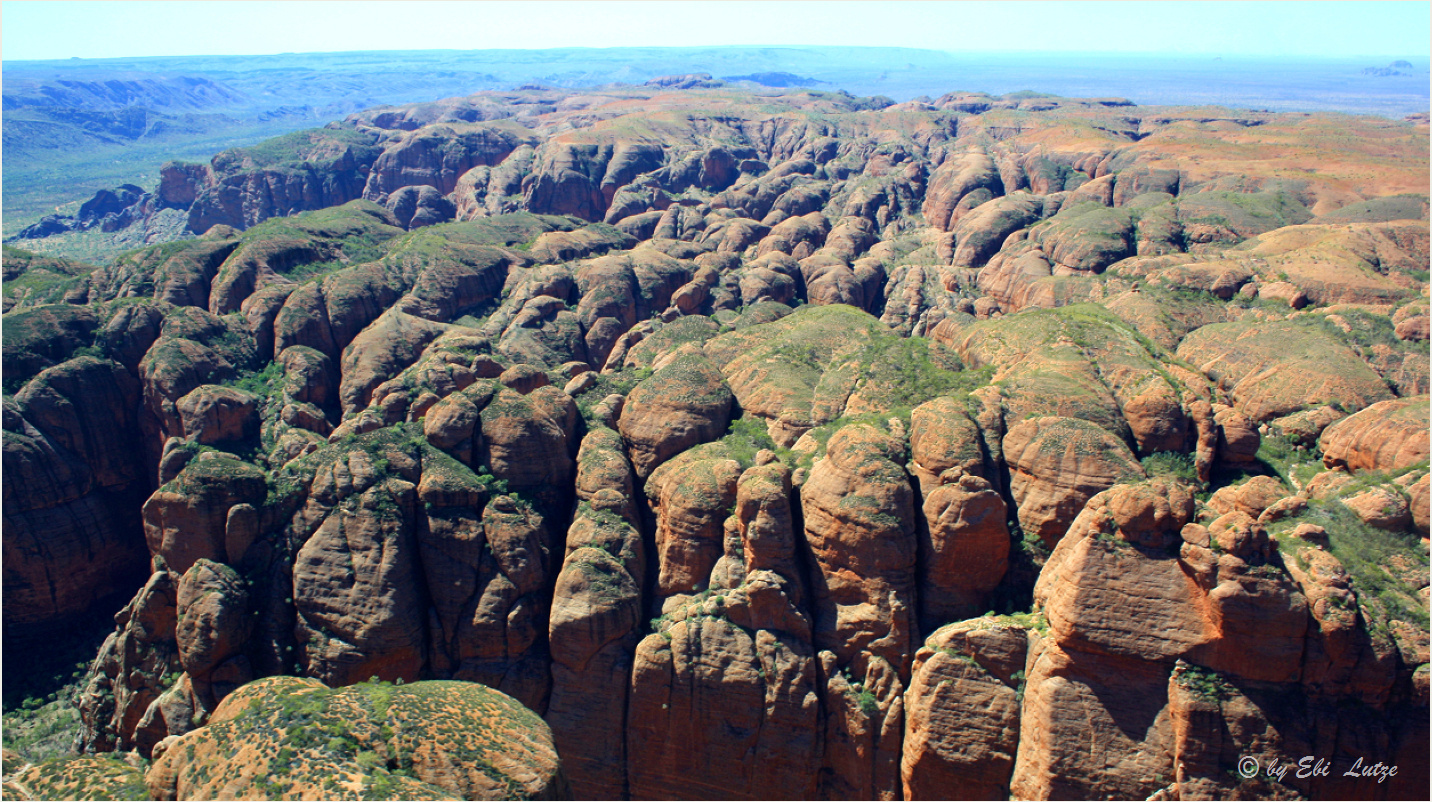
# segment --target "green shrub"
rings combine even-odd
[[[731,421],[728,431],[721,442],[726,446],[731,457],[739,463],[743,470],[754,465],[756,454],[762,449],[774,452],[785,461],[789,461],[790,450],[779,448],[769,434],[766,425],[762,419],[752,414]]]
[[[1222,701],[1232,698],[1238,690],[1216,671],[1180,661],[1176,675],[1176,682],[1199,698],[1209,701]]]
[[[1197,473],[1192,455],[1175,452],[1158,452],[1143,458],[1141,463],[1146,473],[1151,477],[1170,477],[1192,485],[1197,483]]]
[[[1323,526],[1329,534],[1329,549],[1353,578],[1353,588],[1372,616],[1368,623],[1375,628],[1385,627],[1389,618],[1407,621],[1426,631],[1429,625],[1429,615],[1415,597],[1417,589],[1389,573],[1388,567],[1397,558],[1419,568],[1424,575],[1428,566],[1427,552],[1415,535],[1391,532],[1369,526],[1361,521],[1353,511],[1339,501],[1314,502],[1299,521],[1309,521]],[[1377,605],[1367,605],[1368,597],[1376,599]]]
[[[878,701],[873,693],[867,689],[861,689],[858,694],[858,702],[860,709],[865,716],[870,719],[874,719],[878,717],[880,713]]]

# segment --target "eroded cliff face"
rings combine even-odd
[[[203,238],[144,249],[86,273],[60,299],[6,288],[5,545],[6,627],[52,634],[109,589],[132,591],[81,690],[82,748],[157,756],[148,786],[174,798],[217,793],[211,766],[180,747],[240,738],[238,702],[270,692],[359,706],[339,689],[370,682],[459,681],[498,689],[545,719],[563,776],[532,781],[585,798],[1343,797],[1413,794],[1427,784],[1427,223],[1386,198],[1426,184],[1425,127],[1325,119],[1404,154],[1398,170],[1348,144],[1335,177],[1277,178],[1285,138],[1323,136],[1304,118],[961,96],[870,111],[818,92],[764,98],[702,90],[634,90],[518,106],[503,94],[359,115],[331,131],[291,139],[311,167],[259,193],[277,166],[239,150],[188,176]],[[1398,763],[1394,779],[1238,776],[1241,757],[1277,766],[1307,755]],[[1236,131],[1269,161],[1177,169],[1162,142],[1196,149]],[[484,784],[436,756],[402,789],[427,795]],[[371,771],[339,748],[335,772]],[[1337,210],[1367,198],[1357,220]]]

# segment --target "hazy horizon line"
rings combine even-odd
[[[43,59],[0,59],[2,64],[30,64],[144,60],[201,58],[224,59],[272,58],[298,56],[335,56],[348,54],[493,53],[531,53],[565,51],[587,51],[600,52],[642,50],[663,51],[805,49],[879,51],[905,51],[968,58],[1000,57],[1149,59],[1167,61],[1214,60],[1306,62],[1345,62],[1372,59],[1392,59],[1432,65],[1432,56],[1390,52],[1346,55],[1251,53],[1210,51],[1169,53],[1156,51],[1099,50],[1077,51],[1043,50],[950,50],[892,45],[861,45],[774,43],[754,45],[745,44],[672,46],[665,45],[569,46],[534,48],[422,48],[284,51],[273,53],[202,53],[88,57],[78,56]]]

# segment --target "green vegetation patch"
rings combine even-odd
[[[349,128],[320,128],[293,132],[269,139],[248,147],[232,148],[215,156],[211,163],[215,173],[232,174],[247,170],[262,169],[286,169],[291,170],[332,168],[340,159],[347,158],[359,164],[371,164],[381,151],[374,134]]]
[[[677,357],[655,372],[649,381],[644,381],[633,391],[634,399],[652,398],[670,399],[683,405],[703,408],[716,407],[732,402],[732,394],[720,372],[701,354],[685,354]]]
[[[994,373],[992,367],[965,371],[958,358],[941,344],[914,337],[901,337],[881,327],[872,326],[868,345],[858,355],[856,363],[863,380],[858,386],[860,395],[865,404],[888,410],[913,408],[934,398],[949,395],[962,395],[988,383]]]
[[[788,465],[794,466],[795,462],[795,453],[788,449],[780,448],[769,435],[767,427],[763,420],[753,415],[732,420],[725,436],[719,441],[725,448],[730,457],[738,462],[743,470],[754,466],[757,453],[762,450],[769,450],[776,454],[777,458]]]
[[[1424,580],[1429,568],[1429,554],[1420,537],[1412,533],[1388,531],[1367,525],[1349,508],[1336,498],[1312,500],[1301,514],[1279,522],[1271,532],[1279,536],[1280,549],[1295,551],[1301,542],[1286,536],[1288,532],[1302,522],[1321,526],[1327,531],[1328,549],[1343,565],[1353,580],[1352,587],[1357,595],[1368,624],[1373,630],[1386,632],[1392,620],[1406,621],[1426,632],[1429,626],[1428,612],[1419,599],[1417,576]],[[1390,474],[1367,472],[1352,483],[1339,489],[1337,496],[1350,497],[1374,485],[1396,490],[1397,486],[1390,483]],[[1408,470],[1427,469],[1425,463]]]
[[[1355,308],[1343,308],[1338,310],[1338,316],[1347,325],[1349,330],[1345,330],[1324,315],[1311,315],[1295,319],[1295,324],[1331,337],[1349,347],[1352,351],[1365,359],[1371,358],[1376,352],[1389,350],[1401,356],[1426,356],[1426,344],[1403,340],[1397,337],[1390,317]]]
[[[701,344],[718,334],[719,327],[711,318],[699,315],[692,315],[679,318],[665,325],[630,349],[626,358],[639,368],[649,367],[661,356],[672,352],[689,343]]]
[[[606,551],[601,551],[608,557],[574,561],[572,565],[581,573],[592,593],[603,599],[637,600],[638,586],[622,564],[623,555],[613,555]]]
[[[1013,364],[1037,349],[1067,340],[1102,361],[1111,359],[1164,374],[1164,362],[1183,363],[1177,357],[1099,304],[1081,303],[1052,309],[1026,309],[1017,314],[971,324],[965,331],[971,334],[972,349],[980,363],[999,365]],[[1171,377],[1165,377],[1176,388],[1182,386]]]
[[[1197,697],[1206,701],[1219,702],[1233,698],[1239,691],[1223,675],[1213,670],[1179,661],[1175,669],[1174,677],[1177,684]]]
[[[743,408],[765,417],[818,426],[847,415],[847,410],[874,411],[907,419],[912,408],[935,397],[961,395],[988,382],[992,370],[966,370],[954,352],[920,337],[902,337],[862,311],[846,305],[805,306],[773,322],[736,329],[707,342],[705,352],[726,374]]]
[[[1310,222],[1317,224],[1337,224],[1387,222],[1397,220],[1428,220],[1428,199],[1426,195],[1412,194],[1403,194],[1372,199],[1349,204],[1335,211],[1318,217]]]
[[[1198,485],[1197,474],[1193,456],[1189,454],[1174,452],[1158,452],[1145,457],[1141,461],[1142,466],[1149,477],[1169,477],[1190,485]]]
[[[1306,207],[1287,192],[1268,192],[1246,193],[1214,191],[1183,195],[1176,200],[1180,218],[1185,222],[1220,227],[1238,239],[1248,238],[1278,228],[1307,222],[1312,216]]]
[[[40,371],[76,356],[101,354],[93,346],[94,336],[101,322],[90,308],[66,304],[53,304],[9,313],[3,316],[3,380],[6,393],[16,392]]]
[[[476,219],[471,221],[447,223],[429,227],[427,230],[437,233],[449,241],[466,244],[516,248],[523,251],[528,250],[539,235],[552,231],[571,231],[586,225],[586,221],[572,216],[540,215],[527,212],[517,212]]]
[[[271,218],[243,232],[240,239],[245,243],[287,239],[325,244],[341,255],[340,259],[306,265],[300,265],[277,271],[292,279],[301,280],[324,274],[343,267],[377,260],[384,254],[386,244],[404,233],[402,229],[391,224],[391,217],[382,206],[367,200],[354,200],[340,206],[306,212],[290,217]]]
[[[0,262],[3,266],[3,293],[6,304],[22,303],[28,306],[60,302],[67,291],[77,286],[84,277],[97,269],[95,265],[69,259],[42,255],[4,244]]]
[[[576,398],[576,405],[589,430],[600,425],[592,410],[608,396],[614,394],[626,396],[640,383],[651,376],[654,372],[649,367],[597,374],[597,382]]]
[[[112,755],[86,755],[67,758],[55,758],[33,766],[12,778],[11,783],[24,788],[36,799],[71,800],[149,800],[151,796],[144,781],[144,761],[131,762]]]
[[[284,677],[261,680],[239,692],[249,697],[247,706],[232,720],[213,724],[195,733],[181,777],[199,785],[219,781],[229,756],[243,743],[257,747],[253,753],[267,764],[255,780],[261,791],[273,798],[321,787],[334,798],[428,798],[462,788],[494,785],[502,798],[526,799],[529,791],[520,781],[526,767],[513,765],[525,758],[523,745],[546,742],[548,729],[541,719],[511,698],[476,683],[441,681],[408,683],[373,680],[332,690],[315,681]],[[346,780],[361,779],[357,792]],[[327,782],[336,775],[346,782]]]

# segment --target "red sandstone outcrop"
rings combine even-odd
[[[957,158],[949,158],[931,174],[925,202],[922,210],[930,224],[941,231],[947,231],[955,226],[966,209],[962,207],[965,199],[984,190],[985,200],[1002,193],[1003,187],[993,160],[983,152],[971,151]]]
[[[1021,528],[1027,533],[1040,536],[1051,548],[1060,540],[1073,518],[1089,499],[1124,478],[1141,479],[1145,472],[1121,441],[1091,424],[1074,418],[1039,418],[1024,421],[1011,428],[1004,438],[1002,449],[1010,468],[1010,491],[1016,503]]]
[[[139,455],[137,382],[117,364],[83,356],[42,371],[4,404],[4,467],[7,477],[4,494],[6,618],[17,634],[32,629],[37,632],[82,613],[101,597],[118,592],[144,574],[145,553],[137,508],[148,484]]]
[[[1178,354],[1215,380],[1234,399],[1234,407],[1255,421],[1264,422],[1322,403],[1336,402],[1349,409],[1360,409],[1391,397],[1385,381],[1346,346],[1320,331],[1287,323],[1250,324],[1230,323],[1205,326],[1186,337],[1178,348]]]
[[[631,795],[642,799],[687,794],[733,798],[798,798],[811,796],[817,779],[819,710],[816,692],[816,668],[809,642],[748,619],[742,624],[758,626],[753,635],[722,614],[718,604],[715,616],[691,616],[645,638],[637,647],[632,673],[627,735]]]
[[[181,799],[270,794],[276,784],[293,794],[345,798],[379,795],[416,799],[502,799],[517,794],[531,798],[551,798],[566,791],[549,727],[535,714],[502,693],[471,684],[435,681],[396,686],[366,682],[334,690],[315,680],[279,676],[248,685],[215,711],[210,724],[188,735],[163,742],[144,779],[154,799]],[[286,713],[295,703],[305,705],[301,721]],[[377,765],[363,755],[377,755]]]
[[[1064,649],[1055,641],[1047,638],[1029,662],[1020,723],[1019,749],[1010,783],[1010,794],[1022,798],[1067,798],[1093,796],[1147,797],[1168,784],[1160,778],[1172,778],[1172,731],[1166,711],[1168,664],[1112,655],[1076,653]],[[1138,721],[1138,727],[1120,726],[1126,721]]]
[[[1043,210],[1043,202],[1036,196],[1021,192],[1016,192],[980,206],[959,221],[953,230],[958,243],[953,256],[953,265],[965,267],[979,267],[997,252],[1008,236],[1038,220]]]
[[[202,234],[218,224],[243,229],[275,216],[284,216],[302,211],[341,205],[362,196],[364,180],[361,169],[373,155],[370,148],[343,146],[326,141],[322,134],[309,134],[302,148],[311,154],[310,163],[323,169],[299,171],[268,168],[252,168],[232,158],[235,152],[229,151],[216,157],[209,179],[198,188],[194,202],[189,208],[188,230]]]
[[[1428,396],[1388,400],[1373,405],[1325,429],[1319,441],[1324,463],[1329,468],[1339,467],[1349,470],[1394,470],[1407,467],[1427,458],[1429,449],[1428,418]]]
[[[629,677],[642,609],[640,579],[644,577],[645,548],[635,521],[632,471],[618,434],[610,429],[597,428],[585,437],[578,457],[577,492],[580,504],[567,535],[565,558],[554,589],[549,629],[552,652],[552,692],[546,715],[574,793],[585,798],[621,798],[627,795],[626,739],[609,737],[625,728]]]
[[[664,598],[676,594],[690,594],[706,589],[712,569],[724,552],[724,523],[736,499],[740,464],[718,452],[707,454],[693,449],[656,469],[647,483],[647,492],[656,517],[655,556],[659,567],[656,587],[657,595]]]
[[[768,450],[756,456],[756,465],[740,474],[737,462],[724,458],[724,445],[697,448],[657,469],[648,485],[663,488],[658,503],[658,560],[663,614],[637,649],[631,689],[627,745],[632,795],[664,794],[689,781],[749,799],[771,793],[795,798],[814,794],[819,761],[819,697],[810,621],[804,611],[790,504],[791,474]],[[710,586],[693,594],[691,585],[670,582],[706,569]],[[734,762],[728,751],[738,747],[752,757]],[[732,502],[722,494],[735,493],[734,512],[721,523]],[[692,523],[709,522],[705,532],[683,523],[679,516]],[[700,752],[684,748],[688,743],[711,744]],[[694,548],[705,546],[705,558],[693,560]],[[730,745],[732,731],[746,733]]]
[[[1216,491],[1207,503],[1209,508],[1220,515],[1236,511],[1241,512],[1251,518],[1257,519],[1266,511],[1291,494],[1288,489],[1278,478],[1266,476],[1256,476],[1238,485],[1228,485]]]
[[[163,557],[171,570],[182,573],[201,558],[221,562],[239,561],[243,555],[228,553],[228,530],[232,510],[237,504],[262,505],[267,494],[264,473],[257,467],[216,451],[189,462],[174,480],[160,487],[143,505],[144,529],[151,553]]]
[[[134,748],[139,735],[136,731],[148,708],[159,699],[168,674],[181,667],[175,643],[177,577],[164,569],[154,572],[129,604],[115,616],[116,631],[108,637],[90,667],[85,686],[75,699],[84,724],[78,744],[91,752]]]
[[[913,532],[914,500],[908,476],[894,460],[904,446],[874,425],[852,425],[832,434],[826,456],[816,462],[801,490],[806,536],[820,574],[814,587],[815,645],[819,650],[825,700],[836,705],[826,721],[825,767],[831,771],[824,792],[839,796],[867,795],[894,796],[899,788],[899,733],[903,731],[903,694],[916,626],[916,563],[918,548]]]
[[[1409,528],[1413,522],[1407,499],[1401,494],[1387,488],[1374,487],[1342,499],[1342,503],[1352,510],[1363,523],[1381,529],[1399,531]]]
[[[197,388],[178,400],[176,406],[182,422],[184,435],[194,442],[207,445],[230,440],[241,440],[256,433],[258,420],[255,415],[255,399],[247,393],[229,388],[207,385]]]
[[[1255,423],[1234,408],[1223,405],[1214,405],[1214,421],[1218,430],[1217,452],[1219,461],[1225,464],[1235,466],[1251,465],[1255,460],[1261,440],[1259,431]]]
[[[696,444],[714,439],[725,430],[729,420],[733,396],[722,375],[706,358],[696,353],[682,353],[633,390],[626,400],[620,422],[620,430],[629,447],[633,466],[638,477],[644,479],[666,460]]]
[[[1047,562],[1035,591],[1037,604],[1042,605],[1052,633],[1062,647],[1151,661],[1172,659],[1216,638],[1216,631],[1204,618],[1201,587],[1175,559],[1149,559],[1147,554],[1165,552],[1180,545],[1179,531],[1193,517],[1193,498],[1186,488],[1160,479],[1136,485],[1119,485],[1094,497],[1078,516]]]
[[[980,429],[968,416],[965,409],[952,398],[942,397],[930,401],[914,409],[911,414],[910,448],[914,474],[919,481],[922,494],[926,495],[942,484],[941,475],[949,469],[957,468],[967,474],[985,477],[985,463],[982,451]]]
[[[915,656],[911,682],[905,694],[906,728],[901,766],[905,800],[984,798],[1006,793],[1018,746],[1022,685],[1031,641],[1039,637],[1021,627],[994,619],[980,618],[944,626],[931,635]]]
[[[825,458],[816,462],[801,492],[807,538],[825,581],[816,586],[817,643],[849,661],[864,651],[886,659],[891,666],[902,666],[907,662],[913,630],[914,566],[918,549],[913,535],[913,496],[903,469],[890,458],[897,456],[898,442],[871,425],[848,426],[832,435]]]
[[[934,624],[967,617],[984,605],[984,595],[999,585],[1008,566],[1010,538],[1006,523],[1008,513],[1005,503],[989,482],[978,476],[962,474],[958,468],[951,468],[940,476],[942,484],[926,494],[922,510],[929,538],[921,537],[920,588],[922,629],[929,629]]]
[[[477,166],[494,166],[500,163],[521,144],[520,139],[509,131],[495,128],[459,131],[441,126],[431,126],[401,136],[385,144],[384,151],[373,164],[363,191],[364,197],[375,200],[392,194],[405,187],[428,186],[440,196],[452,193],[460,176]]]
[[[567,556],[555,588],[549,635],[553,644],[552,691],[546,715],[574,793],[588,799],[616,799],[628,795],[626,738],[611,736],[623,731],[626,719],[628,682],[640,613],[639,585],[620,560],[601,549],[583,545]]]

